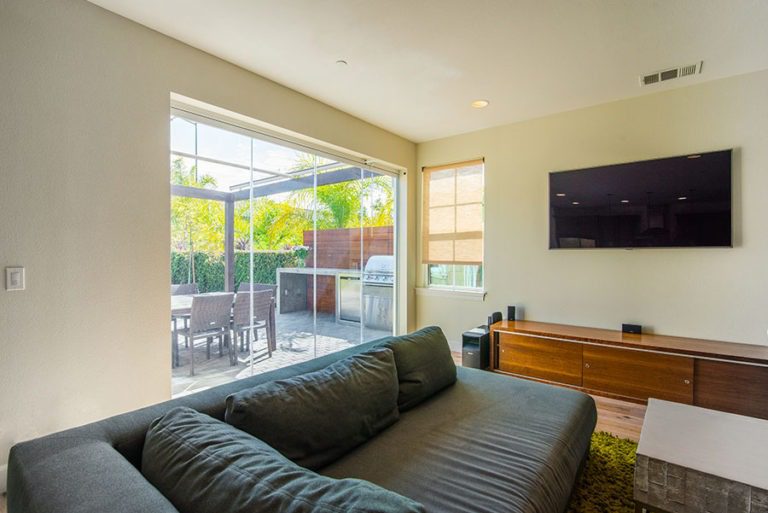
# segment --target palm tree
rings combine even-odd
[[[253,200],[253,249],[274,250],[302,244],[304,230],[311,229],[311,217],[287,202],[279,202],[269,198],[261,198]],[[236,248],[240,250],[249,250],[251,211],[246,200],[237,205],[235,213],[235,238]]]
[[[316,197],[317,223],[318,229],[349,228],[363,226],[387,226],[393,224],[394,194],[391,178],[384,176],[376,176],[319,186],[315,194],[312,188],[299,190],[292,194],[291,200],[295,207],[303,209],[311,215]],[[297,158],[294,170],[301,169],[311,170],[315,167],[327,164],[314,155],[300,154]],[[344,167],[340,162],[337,168],[323,169],[322,173],[334,171]]]
[[[196,247],[204,251],[221,251],[223,246],[223,236],[224,214],[223,207],[217,202],[202,199],[174,196],[171,203],[172,244],[182,250],[187,249],[189,253],[188,282],[192,283],[196,282],[196,276],[194,256]],[[182,158],[178,158],[173,161],[171,168],[171,184],[199,188],[212,189],[216,187],[216,180],[209,175],[198,176],[196,166],[186,167]]]

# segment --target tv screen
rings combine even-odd
[[[550,249],[572,248],[706,247],[732,246],[731,169],[731,150],[720,151],[574,170],[553,172],[549,176],[550,216]]]

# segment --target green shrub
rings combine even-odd
[[[258,251],[254,253],[253,278],[255,283],[263,283],[276,284],[276,269],[282,267],[299,267],[301,259],[294,251]],[[224,291],[224,255],[201,252],[196,252],[194,257],[195,261],[195,280],[198,284],[200,292]],[[173,284],[187,283],[189,279],[189,254],[184,252],[171,252],[171,276]],[[249,282],[249,266],[250,256],[248,251],[235,251],[235,286],[242,282]]]

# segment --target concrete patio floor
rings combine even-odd
[[[276,318],[277,332],[276,336],[277,348],[269,359],[266,350],[266,336],[264,330],[260,330],[259,340],[254,346],[255,359],[252,368],[253,375],[280,368],[344,349],[360,343],[360,326],[336,322],[334,315],[317,313],[317,338],[316,345],[313,327],[313,317],[310,310],[286,314],[278,314]],[[198,341],[194,352],[195,358],[195,376],[189,376],[189,366],[190,350],[180,345],[180,366],[172,370],[172,396],[176,397],[196,392],[221,384],[251,376],[251,367],[242,363],[230,367],[226,349],[222,357],[218,357],[218,342],[211,345],[211,359],[206,359],[205,341]],[[363,341],[370,341],[391,335],[391,332],[363,328]],[[245,358],[247,353],[238,353],[239,358]]]

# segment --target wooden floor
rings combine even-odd
[[[626,438],[638,442],[646,409],[646,405],[597,396],[592,396],[596,403],[598,414],[598,419],[595,431],[605,431],[622,438]]]

